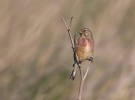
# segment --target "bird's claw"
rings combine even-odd
[[[91,57],[87,60],[91,61],[92,64],[94,60],[93,57]]]

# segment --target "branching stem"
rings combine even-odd
[[[73,19],[73,17],[71,17],[71,19],[70,19],[69,27],[67,25],[63,17],[60,18],[62,19],[69,34],[70,40],[71,41],[72,48],[75,55],[74,62],[75,62],[75,64],[77,64],[78,65],[79,71],[80,72],[80,87],[79,87],[78,97],[77,97],[77,100],[81,100],[81,95],[82,95],[82,88],[83,88],[83,84],[85,79],[88,73],[89,70],[89,65],[84,76],[83,76],[83,72],[76,53],[76,55],[75,46],[76,44],[75,43],[76,40],[75,39],[76,39],[76,32],[74,36],[74,42],[70,30],[71,31],[72,18]],[[70,28],[69,28],[70,27]]]

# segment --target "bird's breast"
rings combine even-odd
[[[82,61],[89,58],[93,53],[93,41],[89,39],[85,39],[81,38],[83,39],[78,40],[78,45],[76,49],[77,55],[80,61],[81,60]]]

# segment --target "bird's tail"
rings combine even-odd
[[[73,71],[72,71],[69,81],[70,79],[74,80],[77,70],[77,66],[75,64]]]

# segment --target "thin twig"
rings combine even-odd
[[[73,17],[71,17],[70,24],[69,25],[71,31],[71,26]]]
[[[80,71],[80,76],[81,78],[80,78],[80,87],[79,87],[78,97],[77,97],[77,100],[81,100],[81,95],[82,95],[82,88],[83,88],[83,84],[86,77],[87,76],[89,70],[89,65],[86,72],[85,75],[83,76],[83,72],[80,64],[78,59],[78,57],[75,50],[75,45],[76,45],[76,32],[74,36],[74,42],[70,31],[71,31],[71,23],[72,23],[72,19],[74,18],[72,16],[70,21],[69,27],[67,25],[63,17],[60,18],[62,19],[69,34],[70,40],[72,45],[72,49],[73,49],[74,55],[76,56],[74,57],[74,64],[77,64],[79,68],[79,71]],[[70,27],[70,28],[69,28]]]
[[[90,65],[90,61],[89,64],[89,66],[88,66],[85,74],[83,78],[84,81],[88,73]]]
[[[70,31],[70,27],[69,29],[63,17],[60,18],[63,20],[63,21],[69,34],[70,39],[72,46],[73,52],[74,50],[74,44],[72,36]],[[72,18],[70,19],[72,20]],[[73,21],[71,21],[71,22],[72,22]]]
[[[74,46],[76,46],[76,32],[74,35]]]
[[[80,76],[80,85],[78,95],[77,100],[81,100],[82,90],[84,81],[83,78],[83,74],[81,66],[79,66]]]
[[[89,69],[90,66],[89,66],[88,67],[84,76],[83,75],[82,69],[80,65],[79,67],[80,75],[81,79],[80,80],[80,84],[78,96],[77,100],[81,100],[81,98],[83,86],[84,81],[88,73]],[[89,65],[90,65],[90,63],[89,61]]]
[[[63,17],[60,18],[63,20],[63,21],[67,30],[68,31],[71,43],[74,54],[75,55],[74,60],[75,63],[74,64],[78,63],[77,64],[79,67],[79,63],[78,58],[75,51],[75,42],[74,44],[75,40],[74,41],[73,43],[73,39],[70,31],[72,29],[68,28],[68,27]],[[71,26],[71,25],[73,17],[71,17],[70,22],[70,28]],[[75,35],[74,38],[75,39]],[[75,34],[76,36],[76,33]]]

